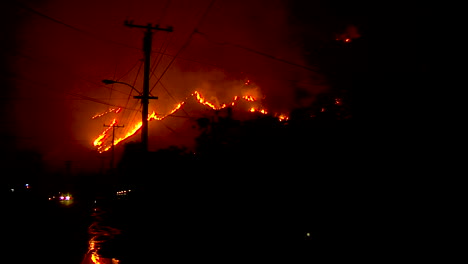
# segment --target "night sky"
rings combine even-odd
[[[104,85],[100,80],[109,79],[130,83],[141,90],[143,80],[142,53],[141,49],[144,29],[125,27],[124,20],[133,20],[134,24],[145,25],[149,23],[165,28],[172,26],[174,32],[154,31],[153,36],[151,65],[154,70],[150,80],[151,93],[160,99],[150,101],[149,110],[166,116],[179,102],[187,102],[182,110],[162,121],[150,121],[149,150],[155,150],[174,145],[192,147],[197,132],[194,120],[206,114],[206,109],[195,101],[191,95],[196,89],[210,102],[229,103],[234,96],[252,94],[261,99],[261,106],[271,112],[288,113],[293,109],[310,105],[318,96],[331,88],[317,61],[321,55],[316,53],[322,46],[347,38],[357,41],[366,37],[367,23],[364,7],[356,2],[318,1],[240,0],[159,0],[130,0],[30,1],[22,0],[1,4],[2,56],[0,77],[2,82],[0,141],[5,157],[2,161],[2,168],[12,169],[16,167],[17,153],[26,152],[39,153],[48,170],[64,170],[66,161],[72,161],[77,171],[97,171],[101,166],[102,156],[109,153],[98,154],[92,142],[115,117],[123,128],[115,129],[116,137],[125,133],[141,118],[141,102],[132,98],[130,87],[118,84]],[[124,107],[120,113],[112,113],[93,119],[91,117],[117,107]],[[141,140],[138,133],[125,142]],[[248,79],[251,85],[244,85]]]

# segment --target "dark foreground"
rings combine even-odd
[[[71,204],[50,202],[33,194],[18,196],[9,195],[2,210],[4,233],[4,245],[1,263],[53,263],[81,264],[88,250],[90,238],[102,241],[97,252],[98,257],[119,260],[119,264],[154,263],[169,259],[173,262],[198,261],[222,263],[232,261],[254,261],[263,263],[273,261],[280,263],[330,262],[354,259],[354,255],[361,254],[364,249],[358,245],[363,241],[360,233],[368,220],[362,218],[361,205],[352,197],[353,193],[346,191],[310,189],[310,186],[297,186],[259,182],[253,183],[219,182],[212,179],[204,183],[161,182],[157,184],[140,184],[127,186],[121,190],[133,188],[125,195],[116,195],[117,189],[102,196],[85,199],[77,199]],[[96,224],[101,233],[90,234],[89,226]]]
[[[43,263],[54,264],[56,263],[79,264],[87,250],[87,241],[88,239],[87,228],[91,220],[89,214],[89,206],[83,201],[78,201],[72,204],[63,204],[49,201],[43,196],[37,195],[34,193],[23,193],[16,195],[10,194],[2,197],[2,237],[4,242],[2,248],[3,253],[0,260],[1,263]]]
[[[175,189],[168,185],[164,188],[141,185],[130,194],[101,204],[98,210],[103,210],[101,220],[106,226],[121,231],[100,246],[99,256],[110,259],[118,259],[120,264],[137,263],[154,263],[169,259],[173,262],[201,261],[215,263],[254,261],[263,263],[274,261],[279,263],[330,262],[354,259],[352,255],[362,253],[363,249],[358,246],[361,242],[360,233],[364,224],[358,204],[352,204],[351,199],[345,200],[343,194],[330,193],[319,196],[285,189],[276,189],[272,186],[235,188],[235,182],[226,187],[217,189],[212,186],[186,189],[179,183]]]

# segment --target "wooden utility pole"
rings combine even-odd
[[[125,21],[124,25],[130,27],[144,28],[146,31],[143,40],[144,64],[144,75],[143,90],[142,95],[133,97],[137,99],[141,99],[142,107],[142,117],[141,138],[143,150],[146,153],[148,149],[148,111],[149,99],[157,99],[159,97],[149,96],[150,58],[151,53],[152,39],[152,30],[160,30],[170,32],[174,31],[172,27],[164,28],[160,28],[158,24],[154,26],[150,23],[145,26],[143,25],[134,25],[132,21]]]
[[[110,125],[105,125],[104,123],[104,127],[112,127],[112,141],[111,154],[110,167],[111,171],[114,167],[114,163],[115,147],[114,141],[115,143],[114,131],[115,133],[115,128],[125,127],[124,126],[124,125],[119,126],[119,125],[112,124]]]

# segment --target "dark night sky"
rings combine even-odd
[[[271,111],[288,113],[292,109],[310,104],[316,96],[330,88],[314,62],[314,52],[319,46],[334,40],[338,34],[346,33],[346,26],[353,25],[365,36],[367,22],[363,6],[356,3],[333,1],[307,1],[251,0],[220,0],[216,1],[206,0],[132,0],[28,1],[24,0],[1,4],[2,55],[1,68],[2,87],[1,102],[1,145],[6,154],[16,150],[30,150],[39,152],[47,166],[55,170],[63,168],[65,160],[72,160],[75,168],[82,171],[97,171],[101,159],[91,143],[116,116],[124,128],[116,129],[116,136],[125,131],[142,116],[132,109],[140,109],[139,101],[129,98],[130,88],[124,85],[104,86],[101,79],[117,79],[141,87],[143,74],[137,72],[143,56],[141,52],[143,29],[124,27],[124,19],[133,20],[135,24],[158,24],[162,27],[172,26],[175,32],[156,31],[153,35],[152,65],[164,53],[155,70],[156,76],[163,76],[151,93],[160,99],[151,102],[150,109],[162,114],[168,113],[179,102],[187,100],[185,112],[179,111],[179,115],[196,117],[202,110],[198,104],[188,101],[192,92],[198,90],[210,100],[228,103],[233,96],[249,92],[242,84],[247,78],[255,84],[257,94],[264,97],[261,105]],[[154,150],[174,144],[190,146],[193,132],[190,118],[169,117],[163,121],[150,121],[150,149]],[[129,108],[116,115],[109,114],[97,119],[91,119],[94,115],[108,110],[113,104]],[[2,167],[10,167],[8,158],[3,160]],[[151,76],[150,88],[158,78]],[[132,139],[139,140],[140,135],[136,134]],[[196,28],[200,33],[193,33]]]

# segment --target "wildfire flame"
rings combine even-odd
[[[195,98],[197,102],[210,108],[214,110],[220,110],[225,108],[229,106],[234,106],[241,98],[248,102],[257,102],[256,98],[250,95],[246,95],[241,97],[235,95],[231,103],[224,103],[217,106],[213,103],[208,101],[202,96],[200,92],[194,91],[191,95]],[[108,143],[108,145],[105,144],[106,139],[107,139],[111,136],[109,132],[117,123],[117,119],[113,119],[110,125],[94,140],[93,144],[97,149],[100,153],[104,152],[108,150],[112,147],[112,142]],[[156,120],[161,121],[167,117],[172,115],[182,108],[186,102],[183,101],[176,105],[167,115],[161,116],[154,112],[148,115],[148,121]],[[114,140],[114,145],[118,144],[124,140],[134,135],[140,129],[142,125],[142,121],[138,121],[134,126],[129,129],[125,135]],[[265,115],[269,113],[266,109],[252,107],[248,110],[253,113],[260,113]],[[276,113],[272,115],[282,121],[288,120],[288,115]],[[120,112],[121,108],[115,109],[117,110],[112,109],[98,115],[96,115],[91,119],[94,119],[108,113],[113,112],[117,113]]]
[[[253,102],[257,100],[251,96],[243,96],[242,98],[248,101]]]
[[[107,114],[113,112],[118,113],[123,109],[121,108],[113,108],[109,109],[109,110],[99,114],[96,114],[96,115],[91,118],[94,119],[95,119]]]

